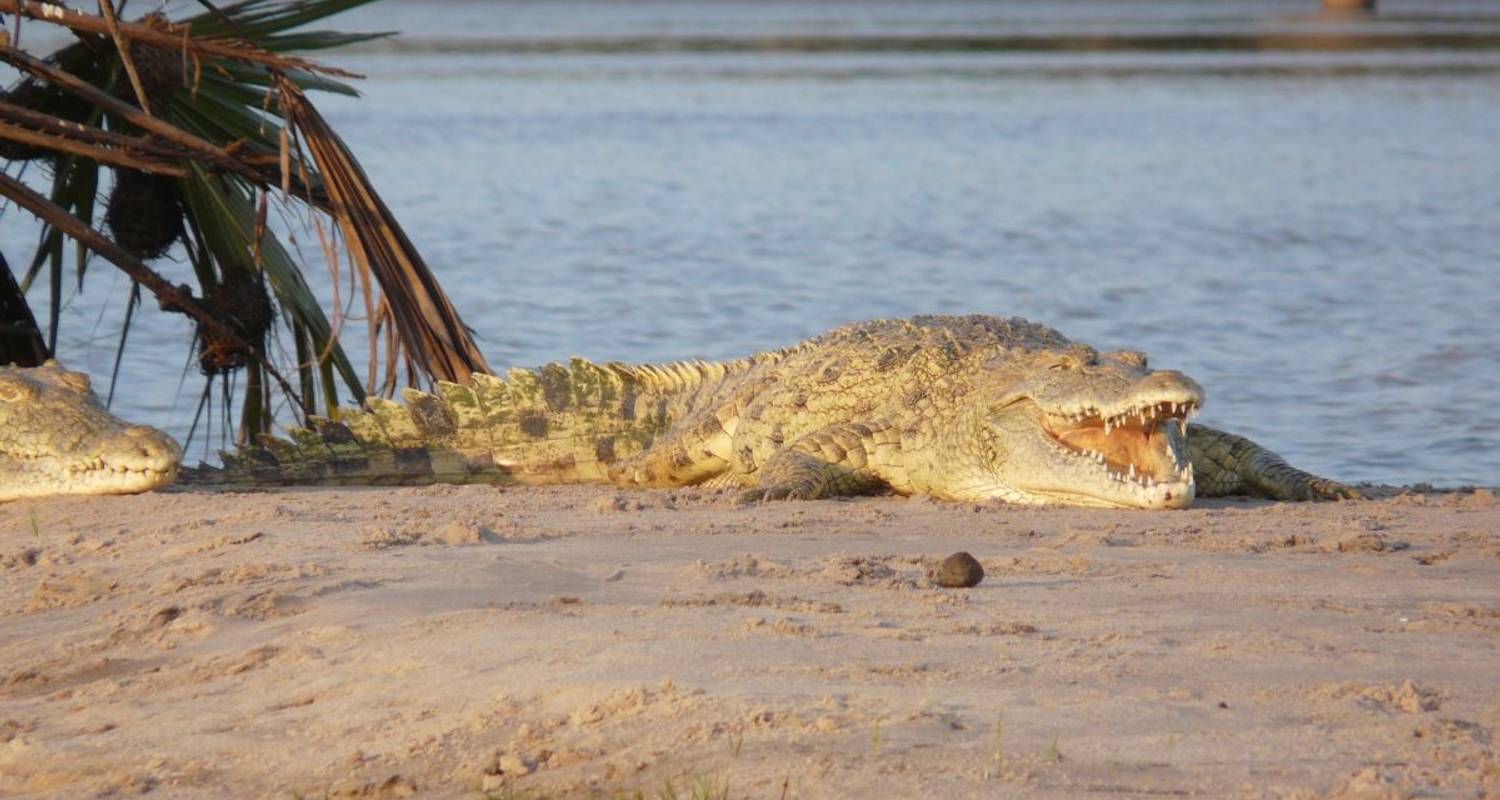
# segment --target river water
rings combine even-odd
[[[1202,420],[1259,439],[1301,466],[1347,480],[1500,484],[1500,5],[1474,2],[1382,2],[1378,18],[1318,18],[1314,2],[633,2],[533,3],[391,0],[334,21],[346,29],[399,29],[403,37],[324,59],[366,74],[360,101],[318,98],[473,326],[493,366],[532,365],[574,354],[627,361],[728,357],[785,345],[850,320],[930,312],[1023,315],[1100,347],[1135,347],[1197,378],[1209,392]],[[200,390],[192,374],[182,383],[188,331],[177,319],[151,313],[132,335],[117,412],[184,434]],[[117,275],[101,263],[69,300],[60,352],[68,363],[107,376],[121,319]],[[13,209],[0,218],[0,244],[14,263],[29,253],[30,228]],[[315,246],[306,248],[315,281],[324,271]]]

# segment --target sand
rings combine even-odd
[[[888,497],[742,507],[711,491],[625,493],[590,487],[503,490],[478,486],[215,493],[182,492],[0,504],[0,795],[40,797],[533,797],[702,795],[762,798],[1171,796],[1396,798],[1500,796],[1500,508],[1488,490],[1318,504],[1216,501],[1169,513],[1027,509]],[[929,570],[954,551],[972,552],[988,574],[974,589],[938,589]]]

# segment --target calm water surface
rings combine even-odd
[[[1203,421],[1257,437],[1302,466],[1349,480],[1500,484],[1500,46],[1500,11],[1493,3],[1383,2],[1381,18],[1351,22],[1307,17],[1315,3],[1143,2],[1123,3],[609,3],[387,2],[349,17],[343,28],[405,30],[405,38],[330,59],[368,75],[363,100],[319,99],[450,291],[495,366],[532,365],[573,354],[630,361],[734,356],[794,342],[849,320],[930,312],[1025,315],[1099,347],[1136,347],[1198,379],[1209,391]],[[118,411],[184,434],[198,394],[196,379],[181,383],[187,333],[177,320],[153,314],[133,334]],[[69,304],[61,353],[69,363],[107,375],[123,310],[105,302],[117,277],[101,264]],[[1310,33],[1389,37],[1390,45],[1290,50],[1276,41]],[[0,219],[0,243],[15,261],[35,235],[13,210]],[[1055,51],[1046,43],[1100,37],[1100,50]]]

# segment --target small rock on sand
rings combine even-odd
[[[939,568],[936,579],[938,585],[947,588],[968,588],[978,585],[984,578],[983,566],[969,553],[961,551],[946,558]]]

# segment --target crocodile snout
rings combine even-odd
[[[1205,392],[1198,383],[1183,373],[1175,370],[1156,370],[1143,377],[1136,385],[1136,395],[1141,396],[1159,395],[1174,402],[1200,406],[1204,403]]]
[[[182,449],[173,438],[163,432],[149,426],[131,426],[122,431],[120,444],[116,451],[120,461],[132,461],[140,466],[158,470],[166,470],[174,467],[181,461]]]

